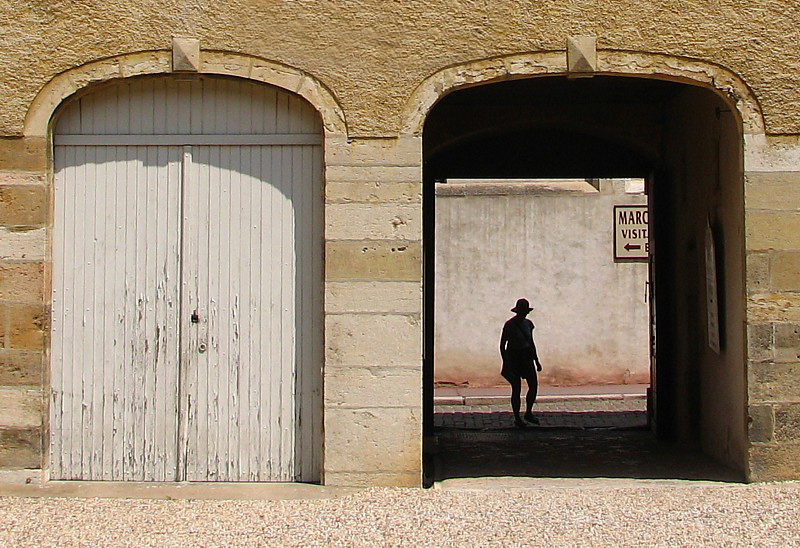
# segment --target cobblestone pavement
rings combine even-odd
[[[683,447],[657,440],[647,428],[646,401],[640,398],[609,400],[575,400],[542,402],[534,407],[534,414],[541,424],[523,429],[516,428],[508,405],[464,406],[436,406],[434,420],[434,435],[427,446],[429,479],[440,481],[457,478],[512,476],[542,478],[592,477],[739,481],[740,475],[719,465],[693,447]]]
[[[539,428],[643,428],[647,425],[646,402],[642,397],[608,400],[576,400],[538,402],[534,408],[534,415],[539,421]],[[510,403],[486,405],[448,405],[435,407],[434,427],[479,430],[499,430],[515,428],[513,414],[510,410]]]

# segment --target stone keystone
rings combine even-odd
[[[173,37],[172,44],[172,70],[175,72],[198,72],[200,68],[200,44],[198,39],[188,38]]]
[[[590,75],[597,71],[597,39],[593,36],[575,36],[567,38],[567,69],[570,75],[578,75],[585,74]]]

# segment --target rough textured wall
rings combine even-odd
[[[509,311],[519,297],[529,298],[534,310],[529,317],[536,326],[534,336],[544,368],[539,381],[551,385],[625,384],[649,382],[648,306],[644,299],[648,268],[646,263],[613,263],[613,209],[615,204],[645,204],[643,195],[584,193],[571,195],[536,186],[527,188],[527,194],[511,194],[514,183],[498,185],[493,195],[449,195],[450,186],[464,186],[466,193],[485,182],[464,185],[440,185],[436,203],[435,381],[484,386],[506,384],[500,375],[499,337],[504,322],[514,314]]]
[[[0,61],[4,68],[0,76],[0,135],[20,135],[26,110],[38,90],[56,74],[96,59],[137,51],[169,49],[173,34],[199,37],[202,48],[250,54],[293,66],[312,74],[331,88],[347,113],[351,135],[390,135],[397,132],[399,115],[411,92],[423,79],[440,69],[472,60],[529,51],[564,51],[567,35],[596,34],[599,49],[643,51],[700,59],[727,67],[745,79],[762,103],[769,133],[800,133],[800,26],[800,4],[792,0],[721,0],[713,3],[702,0],[665,0],[630,3],[587,0],[581,2],[504,0],[352,0],[348,1],[234,0],[229,2],[140,0],[132,3],[76,1],[4,0],[0,9]]]

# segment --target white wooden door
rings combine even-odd
[[[55,195],[51,436],[51,477],[67,479],[234,481],[318,481],[321,452],[322,273],[321,140],[318,118],[301,100],[263,86],[215,80],[179,82],[163,79],[130,83],[74,104],[63,114],[55,136],[56,189]]]
[[[185,148],[185,163],[191,166],[185,187],[184,226],[190,227],[184,234],[183,302],[190,320],[183,331],[184,373],[182,448],[187,481],[286,481],[313,476],[316,445],[311,440],[314,430],[295,427],[299,424],[313,424],[318,371],[321,330],[317,317],[321,285],[313,274],[320,271],[321,250],[320,229],[321,211],[314,209],[314,184],[321,167],[320,146],[199,146]]]
[[[178,150],[173,147],[108,146],[60,146],[55,148],[56,173],[54,218],[51,371],[51,477],[61,479],[175,481],[177,417],[179,291],[177,285],[180,258],[179,219],[173,212],[180,208],[180,170]]]

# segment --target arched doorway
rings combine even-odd
[[[426,265],[425,269],[426,431],[433,434],[433,380],[437,361],[435,299],[441,282],[436,273],[436,186],[453,179],[501,179],[507,181],[553,178],[595,179],[625,177],[646,179],[650,213],[650,263],[653,311],[652,316],[652,390],[649,398],[650,424],[660,438],[696,447],[743,477],[747,459],[746,388],[746,360],[744,326],[744,211],[742,161],[742,121],[726,99],[709,89],[674,81],[604,75],[581,79],[547,76],[479,85],[452,92],[434,106],[426,119],[423,137]],[[464,298],[459,317],[474,322],[491,314],[484,305]],[[520,284],[520,294],[507,295],[503,312],[529,289]],[[585,299],[590,302],[604,288],[595,286],[586,290]],[[470,295],[480,295],[479,279],[467,282]],[[519,265],[536,277],[536,264]],[[608,230],[613,230],[612,211],[607,212]],[[531,468],[528,475],[551,473]],[[447,319],[457,330],[458,316]],[[516,226],[515,236],[524,234],[524,227]],[[608,262],[614,261],[613,249],[608,248]],[[501,234],[484,226],[496,240]],[[512,251],[508,243],[497,246]],[[497,354],[495,341],[489,352]],[[678,466],[673,477],[682,477]],[[554,475],[565,475],[561,466]]]
[[[200,76],[136,78],[113,83],[72,100],[59,112],[54,132],[54,195],[50,453],[50,475],[54,479],[165,481],[319,481],[322,449],[321,365],[322,361],[322,125],[317,113],[303,99],[269,86],[241,80]]]

